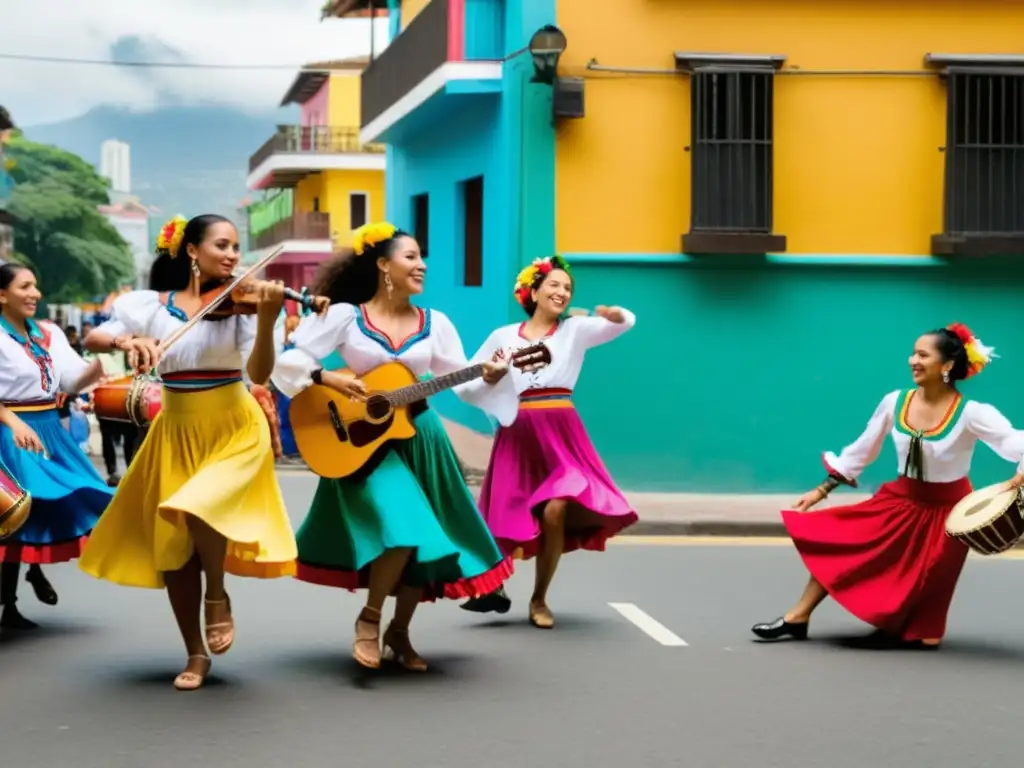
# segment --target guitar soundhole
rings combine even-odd
[[[376,422],[386,419],[392,413],[392,406],[386,397],[382,395],[371,395],[366,402],[366,412],[369,419]]]

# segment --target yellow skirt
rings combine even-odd
[[[163,589],[165,572],[182,569],[193,556],[194,546],[186,522],[186,515],[195,516],[226,537],[228,544],[225,568],[231,574],[262,579],[295,575],[296,542],[277,481],[269,428],[263,411],[241,382],[206,391],[182,393],[163,390],[162,407],[111,502],[91,534],[79,562],[81,569],[94,577],[126,586]]]

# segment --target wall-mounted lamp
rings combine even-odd
[[[558,62],[567,46],[566,36],[559,28],[553,25],[546,25],[534,33],[529,43],[528,48],[533,60],[535,73],[530,82],[552,85],[555,80]]]

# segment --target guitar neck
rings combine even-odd
[[[387,399],[395,406],[404,406],[423,399],[453,387],[481,377],[484,371],[482,364],[475,364],[452,373],[398,389],[387,394]]]

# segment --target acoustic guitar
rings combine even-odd
[[[364,401],[354,401],[326,386],[314,384],[294,397],[289,406],[289,416],[299,453],[313,472],[322,477],[335,479],[351,476],[359,470],[389,441],[411,439],[416,433],[410,408],[432,395],[484,376],[483,364],[475,364],[449,374],[421,382],[410,369],[400,362],[388,362],[360,377],[368,392]],[[509,363],[516,368],[535,370],[548,365],[551,360],[550,349],[542,342],[514,352]],[[355,374],[344,368],[343,373]]]

